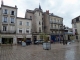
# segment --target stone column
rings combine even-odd
[[[15,35],[13,38],[13,44],[16,45],[17,43],[17,37]]]

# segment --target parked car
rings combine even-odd
[[[36,40],[35,43],[37,44],[41,44],[45,41],[41,40]]]
[[[26,40],[26,45],[30,45],[32,43],[31,40]]]

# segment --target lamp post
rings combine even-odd
[[[65,45],[65,37],[66,39],[65,34],[65,28],[62,29],[64,29],[63,32],[63,45]]]

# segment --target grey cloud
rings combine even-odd
[[[79,0],[75,3],[74,4],[71,4],[67,2],[68,3],[64,2],[64,0],[17,0],[17,1],[15,1],[13,0],[15,3],[12,3],[13,6],[14,4],[18,6],[18,16],[22,16],[21,14],[22,12],[23,16],[24,16],[26,9],[31,9],[31,10],[34,10],[34,9],[39,7],[39,2],[43,10],[43,11],[49,10],[50,11],[50,13],[54,13],[56,15],[60,16],[60,17],[63,17],[64,20],[64,24],[68,26],[71,27],[72,25],[71,25],[71,19],[75,18],[77,16],[80,15],[80,1]],[[70,2],[72,2],[70,1]],[[66,1],[67,1],[67,0]],[[69,1],[69,0],[68,0]],[[51,1],[51,2],[50,2]],[[6,3],[6,2],[5,3]],[[7,4],[8,4],[8,3]]]

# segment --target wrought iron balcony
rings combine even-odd
[[[9,31],[2,31],[1,29],[0,33],[3,34],[16,34],[16,31],[12,31],[8,30]]]

